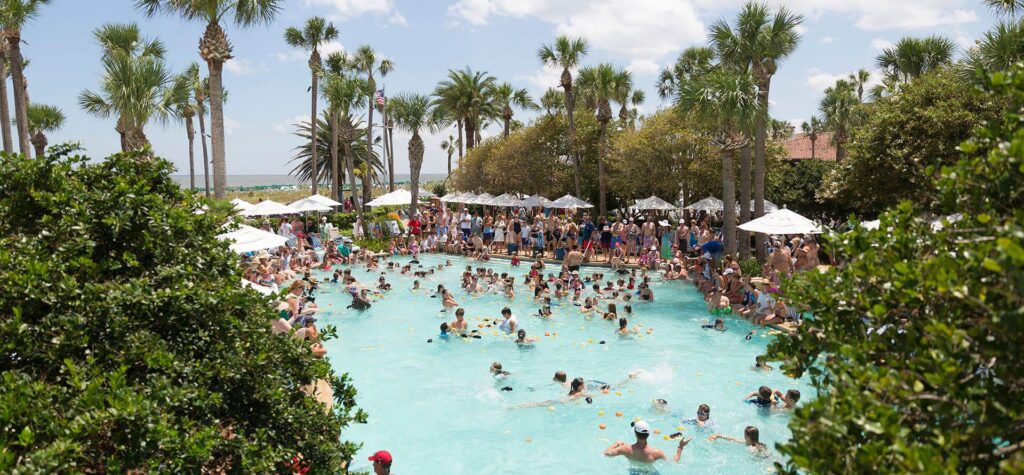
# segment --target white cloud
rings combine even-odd
[[[332,18],[342,21],[357,17],[366,14],[371,14],[386,18],[389,23],[403,26],[407,25],[406,19],[395,7],[393,0],[305,0],[306,5],[329,7],[334,9],[335,13]]]
[[[633,62],[639,73],[652,71],[651,65],[670,54],[674,54],[687,46],[705,42],[705,28],[692,6],[682,2],[666,2],[658,0],[459,0],[448,8],[448,16],[456,22],[474,26],[487,24],[492,17],[502,16],[517,18],[531,17],[554,25],[556,33],[587,38],[593,48],[610,52]]]
[[[309,52],[303,49],[295,48],[287,51],[274,53],[274,58],[281,62],[296,61],[308,61],[309,56]],[[336,52],[344,52],[346,48],[338,41],[334,40],[321,44],[318,48],[322,58],[326,58],[330,54]]]
[[[918,29],[957,25],[978,21],[978,15],[975,10],[981,2],[974,0],[770,0],[767,1],[774,6],[781,5],[812,20],[817,19],[824,15],[838,15],[849,18],[858,29],[871,31],[895,29]],[[735,10],[748,0],[691,0],[703,11],[716,12],[731,20],[735,15]]]
[[[821,38],[820,41],[821,44],[830,44],[834,42],[834,39],[835,38],[826,36]]]
[[[278,122],[273,123],[272,126],[276,132],[290,134],[296,131],[296,125],[303,122],[308,122],[311,116],[307,115],[298,115],[288,118],[286,118]]]
[[[515,78],[518,80],[524,80],[530,83],[534,86],[537,93],[537,98],[539,101],[539,96],[545,92],[548,88],[555,88],[560,90],[561,69],[542,67],[531,74],[525,75],[520,75]],[[571,73],[576,76],[577,71],[573,70]]]
[[[895,46],[892,42],[880,38],[876,38],[871,41],[871,45],[875,50],[880,51],[891,48]]]
[[[265,71],[265,64],[255,64],[252,60],[236,57],[224,63],[224,68],[233,74],[243,76]]]
[[[791,119],[787,122],[794,127],[794,132],[796,133],[800,133],[801,131],[801,125],[807,120],[800,118],[796,118],[798,119]]]
[[[660,68],[656,62],[643,59],[635,59],[626,66],[626,69],[635,74],[655,74],[659,72]]]
[[[240,128],[240,123],[239,123],[231,118],[225,116],[224,121],[225,135],[233,135],[234,132]]]
[[[832,74],[822,71],[817,68],[812,68],[805,82],[809,86],[818,94],[822,93],[827,88],[835,85],[836,81],[840,79],[847,79],[854,71],[836,74]],[[881,74],[877,71],[871,70],[869,78],[864,87],[865,92],[873,86],[881,83]]]

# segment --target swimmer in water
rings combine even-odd
[[[457,319],[448,324],[451,328],[453,332],[459,334],[465,334],[469,323],[464,319],[465,310],[462,308],[458,308],[455,313]]]
[[[773,390],[767,386],[761,386],[758,390],[750,393],[743,398],[744,401],[762,408],[769,408],[775,405]]]
[[[697,410],[696,418],[690,418],[682,419],[681,422],[685,424],[692,424],[704,428],[712,428],[716,427],[715,422],[710,419],[710,407],[706,404],[700,404]]]
[[[504,379],[508,377],[511,373],[507,371],[503,370],[502,366],[500,362],[493,362],[490,367],[490,371],[492,375],[495,379]]]
[[[649,445],[648,440],[651,430],[647,422],[641,420],[631,423],[636,440],[632,445],[619,440],[603,451],[604,455],[608,457],[622,456],[630,460],[630,468],[629,473],[633,475],[650,474],[658,474],[651,465],[656,461],[668,459],[662,450]],[[682,451],[692,439],[681,438],[677,446],[674,459],[677,464],[680,460]]]
[[[538,310],[538,314],[536,314],[540,317],[551,317],[552,313],[550,305],[545,305],[545,306]]]
[[[619,328],[615,331],[619,336],[624,337],[630,336],[635,333],[639,333],[639,327],[632,329],[628,328],[628,320],[624,317],[620,317],[618,320]]]
[[[583,305],[581,307],[581,313],[587,314],[591,313],[596,310],[592,298],[588,297],[584,301]]]
[[[789,410],[794,408],[800,399],[801,395],[799,391],[795,389],[790,389],[784,394],[777,390],[774,393],[779,404],[776,409],[783,410]]]
[[[757,428],[753,426],[747,426],[744,432],[744,436],[743,440],[719,434],[714,434],[708,437],[709,441],[713,442],[717,440],[724,440],[736,443],[744,444],[750,452],[766,458],[769,454],[769,450],[767,446],[759,441],[759,432]]]
[[[450,328],[448,323],[442,323],[440,326],[440,333],[438,339],[448,341],[450,336],[449,333]]]
[[[508,307],[504,307],[501,312],[504,319],[501,321],[498,327],[500,330],[507,334],[511,334],[515,332],[518,328],[518,323],[516,318]]]
[[[539,339],[535,337],[528,337],[525,330],[519,329],[517,333],[517,338],[514,342],[521,347],[528,347],[532,348],[534,345],[534,343]]]
[[[458,305],[451,293],[446,289],[442,289],[442,304],[445,310],[452,308],[459,306]]]
[[[717,331],[725,331],[725,327],[724,320],[718,317],[713,324],[703,324],[702,327],[704,329],[713,329]]]
[[[755,364],[753,368],[756,371],[771,371],[774,369],[766,362],[766,358],[764,355],[760,355],[755,358]]]
[[[412,292],[415,292],[421,289],[419,280],[414,280],[413,285],[411,289]]]
[[[568,395],[561,398],[552,400],[523,404],[511,407],[510,409],[522,409],[526,408],[550,406],[556,404],[561,404],[573,401],[579,399],[583,399],[589,404],[593,402],[592,395],[586,392],[586,383],[583,378],[577,377],[569,384],[569,391]]]

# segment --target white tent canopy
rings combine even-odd
[[[720,211],[724,209],[724,204],[722,200],[712,197],[708,197],[687,206],[683,209],[698,211]]]
[[[538,194],[528,197],[523,200],[523,206],[533,208],[546,206],[552,202],[548,199]]]
[[[752,232],[767,234],[783,235],[786,234],[819,234],[823,232],[822,227],[813,221],[787,209],[783,208],[766,214],[761,217],[740,225],[739,229]]]
[[[412,199],[412,195],[409,190],[401,189],[396,189],[395,191],[382,195],[367,203],[367,205],[371,207],[388,206],[410,206]]]
[[[330,207],[337,206],[341,206],[341,203],[332,199],[319,194],[314,194],[316,195],[311,195],[305,199]]]
[[[639,200],[629,209],[636,210],[658,210],[669,211],[677,209],[677,207],[653,195],[651,197]]]
[[[503,207],[520,207],[524,206],[523,201],[514,195],[506,193],[489,200],[488,205],[492,206]]]
[[[593,205],[583,200],[568,194],[549,203],[547,207],[553,208],[564,209],[593,208]]]
[[[217,236],[218,239],[231,242],[229,248],[235,252],[242,253],[278,247],[285,244],[289,238],[246,225],[239,225],[237,230],[221,234]]]
[[[308,212],[312,211],[321,212],[328,212],[332,210],[331,206],[322,203],[310,197],[306,197],[289,204],[288,206],[298,212]]]
[[[261,216],[278,215],[295,214],[297,211],[284,204],[270,200],[266,200],[256,204],[241,213],[245,216]]]
[[[246,201],[239,198],[235,198],[230,201],[235,209],[239,211],[245,211],[252,208],[254,205],[251,203]]]

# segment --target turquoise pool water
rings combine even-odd
[[[699,293],[689,283],[653,281],[654,303],[633,302],[634,315],[629,325],[644,325],[642,336],[623,340],[614,334],[617,325],[597,317],[588,319],[566,299],[549,320],[533,316],[539,306],[521,283],[528,267],[511,268],[505,260],[483,266],[517,275],[517,296],[511,303],[502,295],[469,296],[459,288],[459,276],[467,264],[481,264],[452,258],[454,265],[421,282],[424,291],[410,292],[414,278],[389,271],[385,276],[394,289],[363,313],[345,308],[351,301],[338,284],[322,283],[318,295],[320,325],[333,324],[339,328],[339,338],[326,343],[329,361],[337,371],[349,373],[358,390],[358,405],[369,413],[369,423],[348,428],[343,438],[364,443],[352,470],[371,470],[366,458],[376,450],[389,450],[396,460],[392,470],[400,474],[468,474],[511,473],[538,474],[626,474],[630,464],[623,458],[605,458],[601,452],[615,440],[634,442],[629,422],[640,416],[661,432],[649,440],[672,457],[676,443],[662,437],[676,431],[681,418],[694,418],[698,404],[709,404],[718,432],[741,438],[744,427],[754,424],[769,447],[789,436],[787,412],[766,412],[740,400],[762,384],[782,390],[798,388],[806,400],[813,392],[806,383],[787,378],[778,371],[756,373],[751,367],[770,339],[762,329],[749,341],[743,337],[754,327],[739,318],[727,316],[725,333],[700,328],[714,317],[707,313]],[[660,473],[763,473],[771,471],[776,451],[769,460],[751,455],[740,444],[705,440],[711,432],[686,424],[682,433],[695,439],[683,452],[681,464],[660,462],[655,466]],[[525,350],[486,327],[482,339],[438,341],[438,325],[454,319],[454,312],[442,313],[439,299],[429,297],[440,282],[446,285],[462,305],[473,329],[485,317],[499,317],[502,306],[509,306],[530,335],[541,337],[532,349]],[[570,376],[616,383],[627,379],[628,373],[642,369],[640,376],[606,395],[597,390],[592,405],[581,401],[524,409],[510,409],[519,404],[555,399],[568,393],[551,378],[560,369]],[[494,380],[487,368],[496,360],[512,375],[506,380]],[[381,275],[358,266],[353,273],[368,286]],[[653,411],[651,398],[667,399],[673,411],[667,415]],[[423,266],[442,264],[448,256],[421,256]]]

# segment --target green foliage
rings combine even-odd
[[[822,197],[832,198],[866,216],[871,217],[903,200],[909,200],[919,206],[929,206],[934,197],[933,179],[941,167],[955,163],[959,156],[955,147],[968,137],[974,127],[997,118],[1002,103],[999,99],[977,93],[971,85],[959,78],[954,70],[948,68],[924,75],[901,87],[899,93],[862,106],[865,120],[853,133],[849,157],[831,175],[822,190]]]
[[[388,250],[390,245],[390,239],[386,238],[366,238],[355,240],[354,243],[364,249],[374,252],[383,252]]]
[[[845,221],[852,210],[843,207],[833,199],[816,194],[824,181],[836,167],[836,162],[817,160],[800,160],[798,161],[773,161],[769,164],[766,176],[766,199],[780,206],[784,206],[812,219],[819,219],[825,222]]]
[[[116,155],[101,163],[58,155],[31,159],[5,155],[0,165],[0,303],[0,409],[0,473],[198,473],[202,472],[269,473],[286,471],[285,464],[299,451],[316,471],[334,472],[358,447],[341,439],[341,429],[351,422],[366,420],[363,412],[355,408],[355,391],[345,375],[335,375],[326,361],[315,358],[308,347],[292,339],[270,334],[268,321],[275,316],[264,298],[239,286],[238,257],[216,238],[222,224],[211,214],[192,214],[199,202],[169,178],[173,165],[135,153]],[[318,379],[326,379],[335,390],[335,411],[329,412],[298,389]]]
[[[325,215],[335,228],[343,231],[347,229],[350,233],[353,225],[357,222],[357,214],[354,212],[345,213],[339,212]],[[390,210],[380,207],[371,209],[373,210],[367,211],[364,215],[368,222],[375,222],[384,219]]]
[[[947,161],[934,185],[938,199],[930,207],[942,213],[962,212],[963,218],[938,230],[919,217],[923,209],[906,200],[882,215],[879,230],[856,229],[833,241],[836,254],[847,263],[826,273],[806,272],[786,284],[787,299],[814,309],[814,319],[806,321],[796,337],[779,337],[769,346],[770,357],[784,361],[783,369],[792,376],[807,374],[820,394],[794,411],[791,440],[778,446],[787,459],[786,473],[1024,473],[1024,424],[1024,359],[1020,359],[1020,342],[1024,340],[1024,163],[1024,130],[1020,126],[1024,104],[1024,73],[1016,66],[1012,72],[993,74],[983,95],[969,97],[978,104],[1006,104],[1001,120],[993,120],[961,145],[962,155],[932,143],[927,151],[941,152]],[[938,104],[919,112],[923,120],[939,122],[939,112],[965,118],[945,101],[975,107],[954,93],[944,97],[932,96]],[[879,119],[887,132],[909,140],[918,121]],[[883,103],[879,115],[893,115],[898,104]],[[951,132],[937,127],[930,132],[952,141]],[[913,85],[906,90],[908,103],[916,96]],[[899,189],[912,189],[913,183],[900,183]]]
[[[437,182],[432,185],[430,192],[431,191],[435,196],[440,197],[447,195],[447,188],[445,182]]]
[[[739,261],[741,271],[743,276],[754,277],[758,277],[762,276],[762,265],[757,261],[756,257],[751,257]]]

